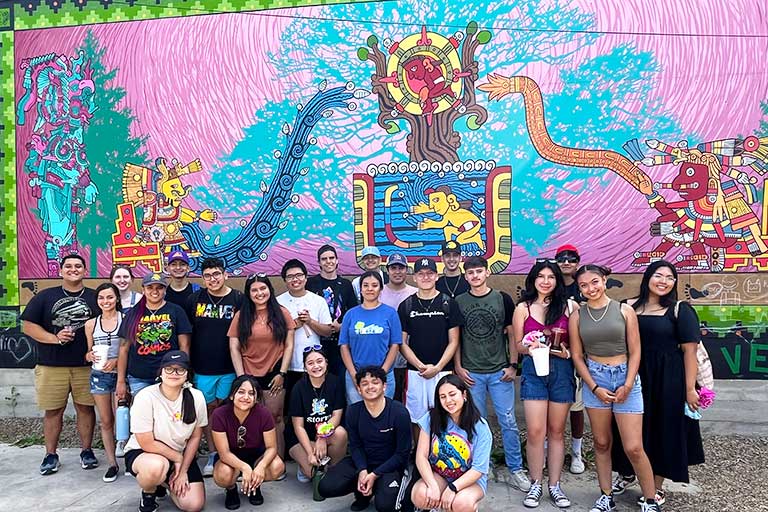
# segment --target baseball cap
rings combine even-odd
[[[181,250],[175,250],[168,255],[167,261],[169,264],[174,261],[180,260],[188,264],[190,260],[188,255],[185,251]]]
[[[367,246],[362,249],[361,253],[361,257],[365,257],[369,255],[373,255],[381,258],[381,254],[378,248],[374,246]]]
[[[570,244],[566,244],[557,248],[555,255],[556,256],[563,252],[570,252],[574,253],[578,256],[580,256],[578,249],[574,246]]]
[[[453,240],[449,240],[442,244],[442,254],[452,253],[461,254],[461,246],[457,242]]]
[[[427,269],[433,272],[437,273],[437,266],[435,261],[431,259],[427,258],[420,258],[415,262],[414,267],[414,273],[417,273],[422,270]]]
[[[151,273],[144,276],[142,280],[142,286],[147,286],[153,284],[159,284],[166,287],[168,286],[167,280],[162,274],[158,273]]]
[[[388,256],[386,264],[387,268],[393,265],[401,265],[407,267],[408,265],[406,257],[401,253],[393,253]]]
[[[189,356],[185,352],[178,350],[173,350],[165,353],[161,361],[159,368],[163,368],[175,365],[188,369],[190,368],[190,363]]]

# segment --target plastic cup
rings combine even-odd
[[[549,356],[550,350],[549,346],[542,346],[535,348],[531,348],[529,351],[533,359],[536,376],[545,376],[549,375],[550,368],[549,367]]]
[[[108,359],[109,345],[94,345],[92,350],[96,358],[93,364],[93,368],[100,371],[103,370],[107,363]]]

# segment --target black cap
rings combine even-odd
[[[437,266],[435,261],[431,259],[427,258],[421,258],[415,261],[414,268],[414,273],[418,273],[421,270],[428,269],[436,273],[437,271]]]
[[[160,364],[161,369],[166,367],[175,365],[180,366],[186,369],[190,369],[190,363],[189,356],[185,352],[178,350],[173,350],[166,353],[163,357]]]
[[[453,240],[449,240],[442,244],[442,254],[454,253],[455,254],[461,254],[461,248],[460,244]]]

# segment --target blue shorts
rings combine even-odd
[[[134,377],[129,374],[127,377],[128,385],[131,394],[134,398],[138,392],[145,388],[158,383],[159,381],[155,379],[150,380]]]
[[[520,381],[520,394],[521,400],[543,400],[558,403],[574,403],[575,389],[574,367],[571,359],[565,359],[555,356],[550,356],[550,373],[546,376],[537,376],[535,370],[533,360],[530,355],[525,355],[522,364],[522,375]]]
[[[634,384],[629,392],[625,401],[621,403],[605,403],[598,399],[591,390],[584,386],[583,391],[583,400],[586,408],[611,410],[615,413],[634,414],[643,414],[644,410],[641,382],[638,374],[635,379]],[[614,392],[620,386],[625,384],[627,372],[627,362],[616,365],[607,365],[587,359],[588,370],[597,385],[602,388]]]
[[[117,373],[113,372],[107,373],[92,369],[90,376],[90,393],[93,395],[107,395],[115,392],[117,383]]]
[[[211,403],[218,399],[221,400],[228,398],[231,390],[231,387],[236,377],[235,373],[220,375],[207,375],[195,374],[193,378],[194,386],[204,394],[206,403]]]

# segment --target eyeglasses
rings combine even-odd
[[[308,346],[303,349],[303,352],[306,353],[313,351],[319,351],[323,349],[322,345],[318,344],[313,344],[315,345]]]
[[[547,263],[555,264],[559,261],[551,258],[536,258],[535,262],[536,264]]]
[[[186,368],[176,367],[172,367],[168,366],[163,368],[163,371],[167,374],[172,375],[170,374],[175,374],[181,376],[185,375],[189,372]]]
[[[286,275],[285,277],[285,281],[295,281],[303,279],[305,275],[304,273],[295,273],[297,274]]]
[[[670,275],[669,276],[660,274],[658,273],[654,273],[651,277],[657,280],[661,280],[666,282],[675,283],[677,279],[674,277]]]
[[[247,430],[245,426],[242,425],[238,427],[237,432],[237,447],[241,449],[245,447],[246,442],[245,437]]]
[[[202,276],[204,280],[208,281],[221,278],[224,274],[220,271],[216,271],[208,274],[203,274]]]
[[[565,263],[575,264],[579,262],[579,258],[574,256],[562,256],[557,258],[556,257],[556,262],[560,264]]]

